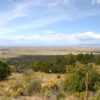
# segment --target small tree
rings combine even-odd
[[[35,71],[40,71],[41,70],[42,62],[39,60],[38,60],[34,62],[33,67]]]
[[[100,56],[97,56],[95,60],[95,63],[98,65],[100,65]]]
[[[0,81],[4,79],[9,75],[11,71],[10,72],[10,68],[7,64],[0,61]]]
[[[74,65],[75,63],[75,56],[72,54],[70,54],[66,56],[66,64],[69,65]]]

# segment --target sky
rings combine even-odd
[[[100,0],[0,0],[0,46],[100,46]]]

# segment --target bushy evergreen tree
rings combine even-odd
[[[100,56],[97,56],[95,59],[95,63],[98,65],[100,65]]]
[[[72,54],[70,54],[66,56],[66,64],[69,65],[74,65],[75,63],[75,56]]]
[[[94,55],[92,53],[88,54],[81,54],[83,53],[76,55],[76,61],[78,61],[83,64],[93,63],[94,61]]]
[[[7,64],[0,61],[0,81],[6,78],[10,73],[10,68]]]
[[[74,73],[70,73],[73,75],[70,77],[70,81],[67,83],[66,84],[68,90],[74,92],[80,92],[85,91],[85,82],[86,76],[85,78],[87,72],[89,75],[89,91],[95,91],[97,88],[94,87],[98,84],[99,85],[98,83],[100,82],[100,73],[99,75],[95,69],[94,69],[92,65],[88,65],[82,64],[78,62],[74,65],[76,66],[72,68],[74,68]]]

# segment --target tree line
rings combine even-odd
[[[100,58],[99,54],[98,56],[91,54],[93,53],[83,54],[81,53],[77,55],[70,54],[66,55],[52,56],[25,56],[14,58],[9,59],[7,60],[7,64],[10,66],[14,66],[17,72],[21,72],[27,70],[27,69],[31,69],[35,71],[39,71],[49,73],[65,73],[65,70],[67,65],[71,65],[75,66],[75,63],[78,61],[83,64],[94,63],[98,65],[100,65]]]
[[[40,60],[35,61],[33,65],[33,69],[36,71],[46,72],[47,73],[52,73],[50,72],[55,73],[65,73],[66,71],[66,66],[69,65],[75,66],[75,64],[77,61],[81,63],[82,64],[88,65],[86,64],[90,63],[94,63],[100,65],[100,56],[95,56],[91,53],[89,54],[80,54],[76,55],[70,54],[66,56],[57,56],[52,60],[48,60],[48,59],[44,61],[40,61]]]

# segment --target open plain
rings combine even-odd
[[[77,55],[75,54],[84,53],[91,53],[91,52],[95,55],[99,55],[100,53],[100,47],[0,47],[0,58],[7,58],[18,57],[24,55],[66,55],[71,53]]]

